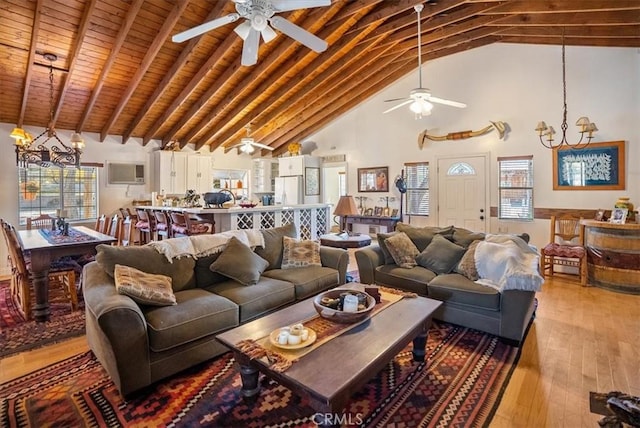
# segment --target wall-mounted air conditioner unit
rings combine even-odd
[[[116,184],[141,185],[145,184],[145,164],[129,163],[108,163],[108,184]]]

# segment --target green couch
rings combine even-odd
[[[293,225],[263,231],[265,247],[254,250],[270,264],[254,285],[245,285],[210,269],[210,265],[223,255],[218,254],[196,259],[189,257],[173,259],[172,263],[150,246],[119,247],[103,245],[97,247],[96,261],[85,265],[82,282],[86,312],[86,329],[89,346],[109,374],[123,396],[227,351],[215,338],[216,334],[328,289],[345,283],[348,255],[345,250],[320,246],[321,266],[309,266],[290,269],[280,269],[283,249],[283,236],[295,237],[297,233]],[[169,276],[177,304],[170,306],[139,305],[130,297],[117,292],[113,275],[116,264],[130,266],[144,272]],[[235,260],[238,266],[245,266],[251,257]]]
[[[365,284],[379,284],[417,293],[443,302],[434,315],[436,319],[494,334],[511,344],[520,345],[525,336],[527,328],[535,312],[535,291],[509,290],[500,292],[493,288],[473,282],[468,272],[463,272],[459,264],[473,242],[484,239],[484,234],[474,233],[465,229],[453,227],[414,227],[399,222],[395,232],[388,234],[378,234],[378,245],[373,245],[356,251],[355,256],[359,271],[360,281]],[[386,247],[385,241],[398,232],[404,232],[412,241],[424,259],[423,264],[410,268],[405,268],[397,265]],[[426,249],[435,240],[446,243],[442,247]],[[447,242],[463,248],[464,250],[451,249]],[[528,243],[529,236],[525,234],[520,236]],[[449,257],[456,258],[447,263]],[[474,255],[470,254],[472,265]]]

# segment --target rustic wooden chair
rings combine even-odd
[[[95,227],[94,229],[99,232],[104,234],[108,234],[110,223],[110,217],[105,215],[106,214],[101,214],[96,221]]]
[[[133,240],[135,225],[131,217],[127,216],[121,223],[119,239],[119,245],[124,246],[134,245],[134,240]]]
[[[120,241],[121,228],[122,218],[117,214],[111,218],[108,227],[106,234],[111,236],[117,239],[112,245],[120,245]]]
[[[32,319],[32,293],[33,285],[28,262],[21,249],[15,229],[8,223],[2,220],[2,228],[9,252],[9,258],[11,265],[12,276],[11,279],[11,295],[18,309],[26,319]],[[74,269],[64,268],[58,268],[53,264],[48,275],[50,295],[52,303],[61,293],[64,301],[70,302],[72,311],[78,310],[78,302],[76,286],[76,274]]]
[[[47,214],[42,214],[37,217],[29,218],[26,219],[26,230],[46,228],[51,228],[54,218]]]
[[[558,272],[553,269],[555,265],[577,269],[577,274],[579,277],[581,285],[587,286],[587,257],[584,242],[583,229],[580,224],[581,218],[569,216],[560,216],[562,217],[551,216],[550,231],[550,243],[541,249],[540,264],[540,273],[544,278],[547,274],[551,276]],[[572,274],[563,269],[562,273]]]

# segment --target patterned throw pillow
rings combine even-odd
[[[281,269],[286,269],[310,266],[322,266],[320,255],[320,246],[319,242],[307,240],[298,241],[296,239],[285,236],[283,238],[283,257],[281,267]]]
[[[261,274],[265,271],[270,263],[252,251],[250,247],[233,236],[228,242],[227,246],[216,260],[210,265],[210,270],[230,278],[246,286],[255,285],[259,281]]]
[[[401,267],[410,269],[417,265],[415,258],[419,253],[418,249],[405,232],[399,232],[386,239],[385,243],[396,264]]]
[[[475,262],[475,254],[477,245],[482,241],[480,240],[474,240],[469,246],[467,250],[458,264],[455,270],[455,272],[463,275],[473,282],[479,279],[479,277]]]
[[[116,264],[114,274],[115,282],[118,293],[129,296],[137,303],[148,305],[159,306],[176,305],[176,299],[171,286],[172,281],[170,277],[164,275],[147,273],[134,268],[133,267]]]

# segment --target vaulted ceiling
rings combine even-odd
[[[239,23],[232,23],[180,44],[172,42],[171,36],[199,24],[236,11],[232,0],[0,0],[0,122],[44,127],[52,114],[56,128],[99,133],[102,140],[108,135],[121,136],[123,145],[136,136],[146,144],[152,139],[211,149],[236,145],[250,123],[254,139],[275,148],[276,155],[286,150],[288,143],[301,141],[356,105],[417,67],[415,0],[333,0],[330,7],[297,10],[281,15],[328,42],[328,50],[318,54],[281,33],[270,43],[260,42],[258,62],[252,67],[241,66],[242,40],[233,30]],[[625,47],[640,47],[640,0],[528,0],[524,1],[428,0],[422,13],[422,62],[493,43],[561,44],[563,32],[566,45]],[[53,66],[53,98],[49,88],[49,68]],[[58,56],[54,63],[46,59],[45,52]]]

